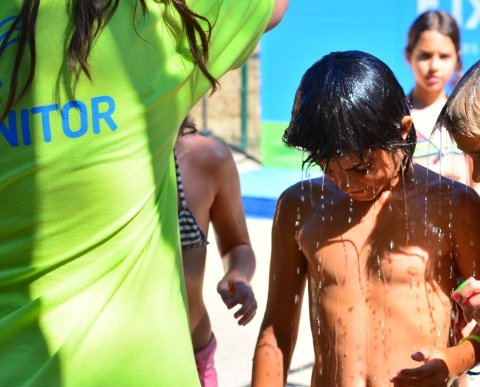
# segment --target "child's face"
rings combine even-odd
[[[422,32],[418,41],[411,53],[407,55],[407,60],[412,68],[415,79],[416,86],[427,92],[437,92],[443,90],[453,74],[457,65],[458,58],[456,49],[450,37],[443,35],[437,31],[430,30]]]
[[[385,190],[395,186],[399,179],[399,173],[403,158],[403,154],[399,153],[397,154],[381,149],[374,149],[366,154],[363,161],[356,156],[345,155],[337,159],[330,161],[327,165],[319,163],[324,171],[326,177],[339,187],[340,190],[350,195],[354,200],[361,201],[370,201],[375,199],[379,194]]]
[[[471,137],[463,135],[459,133],[452,133],[453,138],[457,144],[458,148],[471,157],[473,162],[472,179],[474,182],[479,183],[480,181],[480,136]]]

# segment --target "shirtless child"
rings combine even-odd
[[[450,295],[461,277],[468,278],[480,265],[480,199],[472,189],[413,164],[411,160],[415,145],[415,133],[405,95],[390,69],[378,59],[366,53],[351,51],[328,54],[307,70],[297,91],[290,124],[283,137],[288,146],[300,148],[308,154],[307,162],[319,164],[326,177],[298,183],[285,191],[278,200],[272,231],[272,248],[268,301],[255,352],[253,371],[253,386],[281,386],[285,383],[296,340],[305,285],[308,279],[310,319],[315,356],[311,385],[320,387],[341,386],[349,387],[406,386],[445,386],[479,361],[480,344],[473,339],[447,349],[452,332]]]
[[[471,157],[473,161],[472,180],[476,182],[480,182],[480,60],[471,66],[454,89],[443,108],[438,118],[435,128],[437,131],[445,128],[457,143],[458,147]],[[454,292],[453,297],[462,307],[467,321],[475,320],[480,321],[480,273],[476,272],[476,276],[477,280],[471,281],[458,292]]]

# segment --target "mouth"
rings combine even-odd
[[[362,190],[345,192],[351,198],[356,201],[360,201],[361,202],[374,200],[376,196],[375,193],[370,190],[364,189]]]
[[[437,76],[431,75],[426,77],[427,81],[432,84],[437,83],[439,83],[441,80],[441,78]]]

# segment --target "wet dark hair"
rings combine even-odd
[[[6,101],[2,101],[3,110],[0,116],[0,121],[3,121],[8,113],[18,100],[24,96],[31,85],[35,74],[36,57],[35,38],[35,30],[40,0],[24,0],[19,14],[4,36],[0,46],[0,61],[12,34],[19,30],[17,50],[11,76],[10,88]],[[90,78],[88,59],[94,40],[113,15],[118,7],[120,0],[73,0],[66,3],[71,6],[72,20],[72,32],[67,51],[67,63],[73,74],[77,75],[82,71]],[[210,83],[212,88],[212,94],[217,88],[218,82],[209,72],[207,68],[209,52],[209,40],[212,26],[206,18],[193,12],[189,8],[184,0],[154,0],[159,3],[170,3],[179,15],[188,41],[193,60]],[[20,73],[25,56],[29,61],[29,69],[23,84],[19,85],[19,79],[24,77]],[[148,12],[145,0],[138,0],[135,4],[134,18],[139,4],[144,15]],[[204,22],[208,28],[206,32],[202,27],[200,22]]]
[[[437,10],[429,10],[419,15],[410,26],[407,37],[407,44],[405,51],[410,54],[412,53],[419,40],[422,33],[426,31],[436,31],[443,35],[448,37],[451,39],[457,54],[457,60],[456,73],[453,79],[454,84],[458,81],[461,76],[462,68],[461,56],[459,55],[460,49],[460,30],[457,23],[453,17],[445,11]]]
[[[434,130],[440,130],[443,126],[450,134],[457,133],[469,137],[480,137],[480,61],[477,61],[465,74],[461,79],[447,100],[438,117],[435,125]]]
[[[369,149],[378,148],[393,151],[403,149],[406,156],[406,162],[410,162],[415,148],[416,136],[413,124],[405,141],[402,136],[401,123],[403,117],[410,114],[408,101],[399,83],[391,70],[384,62],[369,54],[359,51],[331,52],[312,65],[303,76],[296,93],[290,123],[283,136],[284,142],[291,147],[296,147],[310,153],[305,163],[319,162],[327,164],[332,160],[344,154],[355,155],[363,161]]]

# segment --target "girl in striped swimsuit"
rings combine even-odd
[[[216,344],[202,293],[206,259],[206,249],[209,224],[212,223],[219,252],[224,264],[225,274],[216,287],[226,306],[230,309],[238,305],[242,306],[233,314],[241,326],[247,324],[255,315],[257,303],[250,284],[255,268],[255,256],[250,243],[241,197],[239,177],[231,152],[227,146],[214,139],[200,135],[188,117],[182,124],[175,148],[179,202],[179,220],[185,276],[189,308],[190,327],[199,377],[203,386],[217,386],[217,377],[213,360]]]

